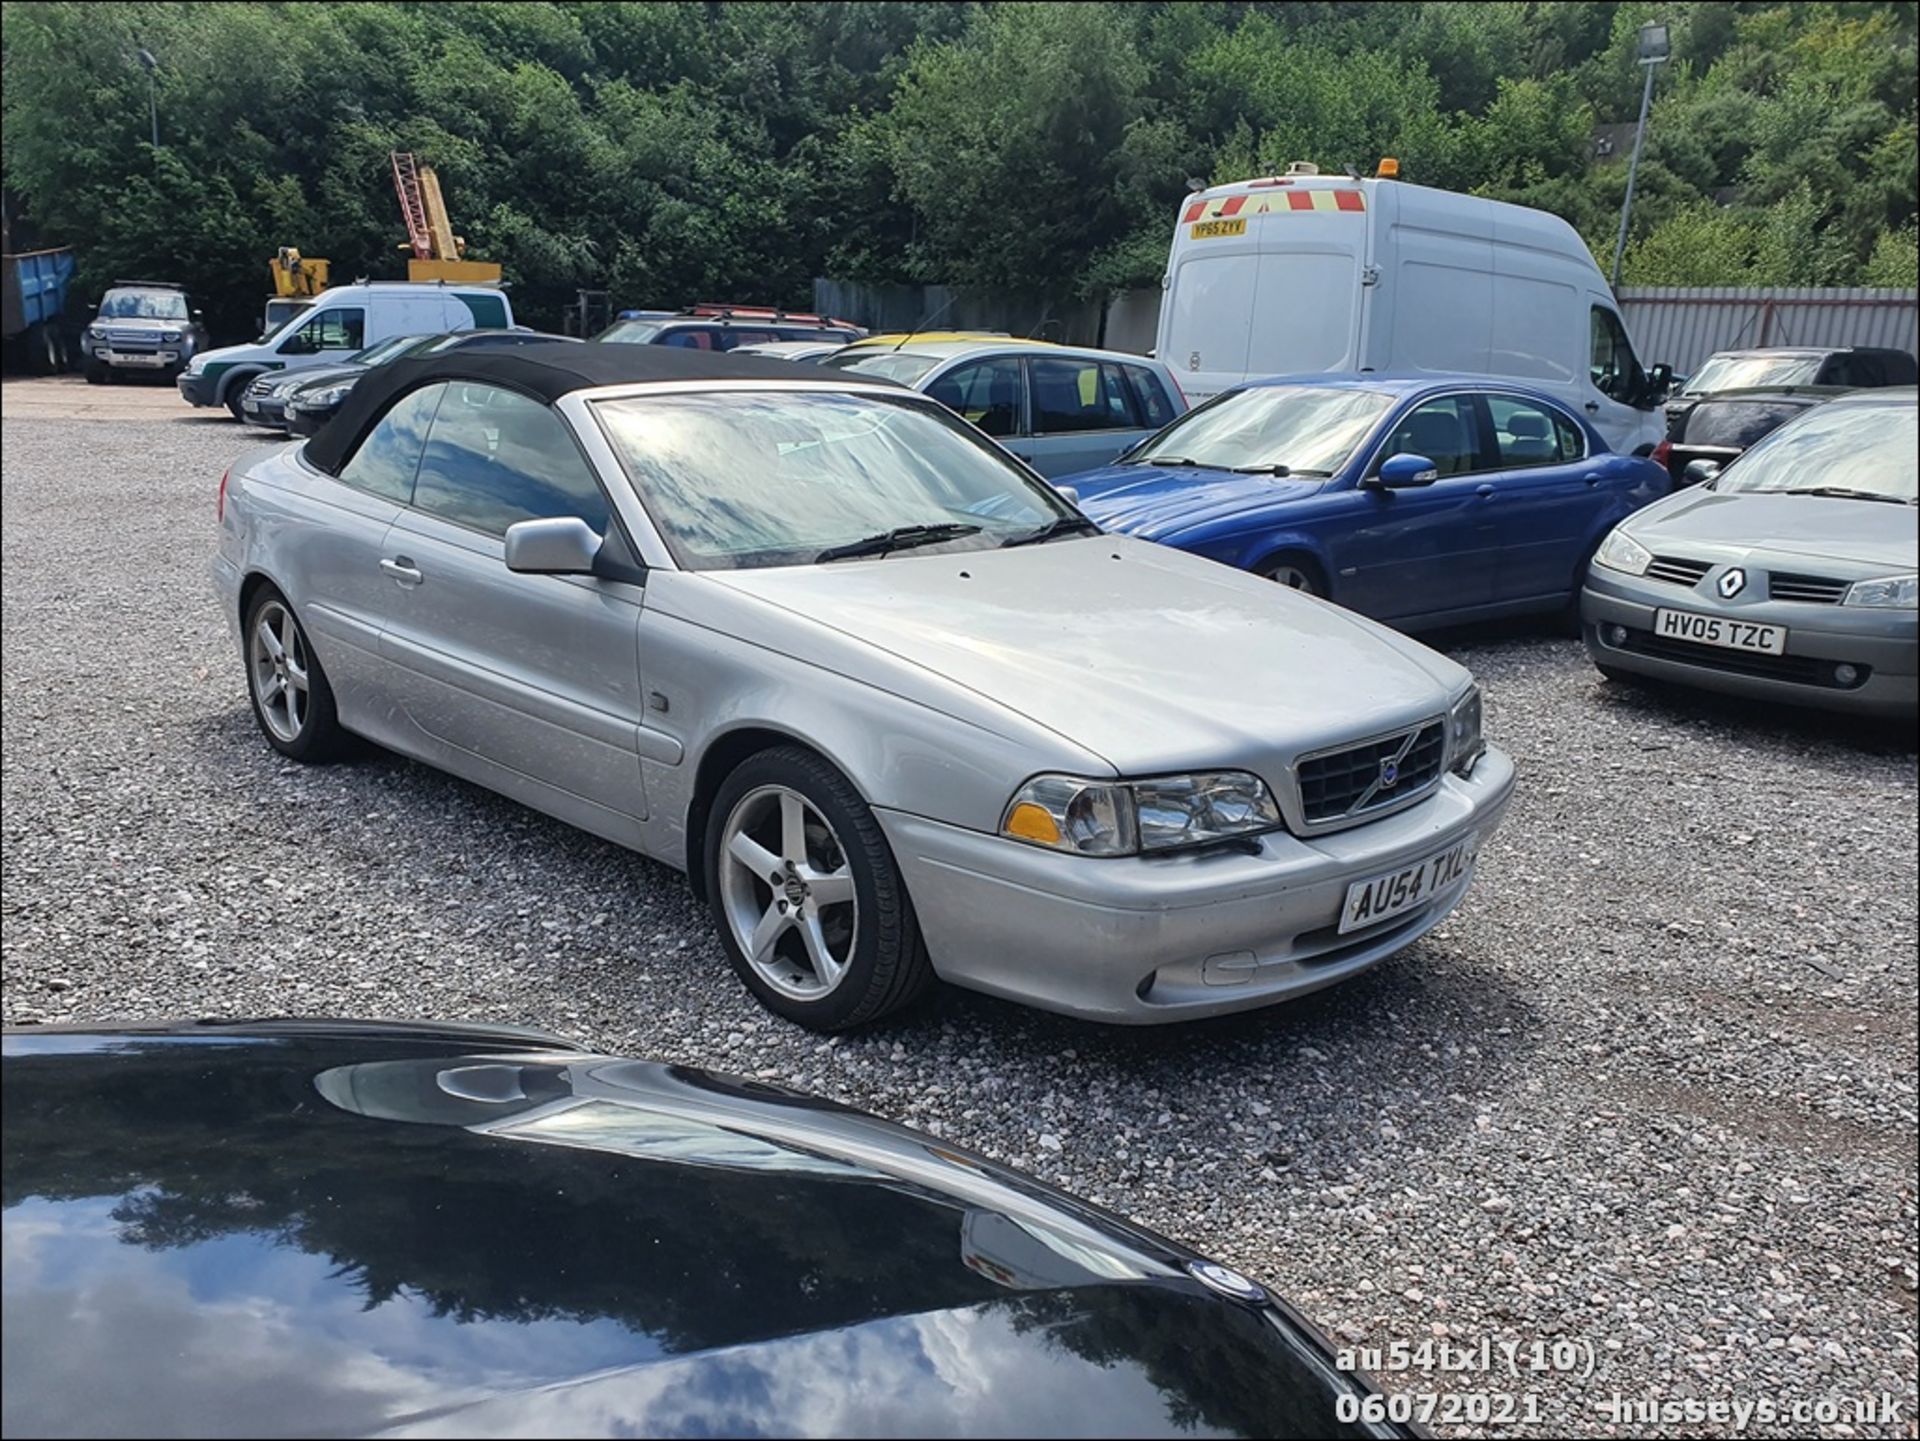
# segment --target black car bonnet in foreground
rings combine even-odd
[[[1209,1274],[1194,1256],[981,1158],[829,1103],[699,1071],[600,1057],[525,1032],[265,1022],[134,1031],[10,1032],[4,1065],[4,1429],[7,1435],[537,1435],[1372,1434],[1336,1421],[1335,1398],[1358,1393],[1317,1336],[1261,1296],[1231,1299],[1232,1273]]]

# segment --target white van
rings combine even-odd
[[[195,406],[226,406],[239,420],[242,395],[251,381],[263,372],[292,370],[338,362],[378,342],[400,335],[428,335],[461,330],[511,327],[511,306],[503,290],[481,285],[401,282],[363,282],[324,290],[305,308],[253,343],[199,352],[176,381],[182,397]]]
[[[1172,368],[1192,403],[1253,377],[1349,371],[1460,373],[1511,378],[1558,395],[1585,415],[1619,453],[1646,452],[1663,437],[1667,367],[1641,368],[1605,279],[1579,235],[1563,220],[1538,210],[1386,179],[1322,176],[1298,164],[1287,175],[1221,185],[1190,195],[1182,205],[1164,283],[1155,354]]]

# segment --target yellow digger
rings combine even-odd
[[[327,259],[305,257],[294,247],[282,246],[268,262],[274,291],[264,307],[262,335],[269,334],[291,317],[310,306],[312,299],[327,287],[330,265]]]

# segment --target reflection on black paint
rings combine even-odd
[[[35,1388],[30,1358],[141,1381],[125,1430],[234,1431],[357,1431],[388,1425],[621,1429],[643,1414],[653,1434],[708,1429],[719,1414],[740,1431],[804,1431],[808,1418],[776,1411],[832,1403],[831,1425],[882,1430],[904,1424],[890,1410],[795,1382],[797,1362],[836,1356],[900,1360],[903,1392],[954,1412],[922,1418],[927,1431],[996,1424],[1009,1401],[1070,1387],[1064,1430],[1336,1434],[1329,1395],[1271,1320],[1178,1282],[1107,1282],[1062,1260],[1064,1289],[1013,1289],[963,1259],[967,1204],[923,1187],[820,1169],[677,1164],[573,1145],[528,1144],[467,1129],[497,1108],[459,1093],[511,1096],[515,1089],[475,1070],[450,1091],[432,1079],[449,1068],[491,1064],[401,1039],[288,1038],[237,1043],[145,1039],[91,1053],[35,1054],[10,1040],[4,1087],[7,1433],[112,1425],[110,1386],[81,1406]],[[245,1404],[269,1364],[228,1343],[194,1343],[218,1318],[238,1315],[297,1373],[298,1414]],[[509,1116],[532,1116],[564,1094],[564,1058],[529,1059]],[[688,1090],[709,1105],[739,1084],[703,1077]],[[955,1387],[935,1356],[980,1372],[980,1386]],[[526,1337],[499,1360],[503,1323]],[[556,1396],[542,1389],[590,1373],[595,1379]],[[139,1325],[101,1326],[120,1307]]]

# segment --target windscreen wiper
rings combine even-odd
[[[1000,544],[1002,549],[1038,543],[1069,534],[1101,534],[1100,527],[1086,517],[1078,515],[1063,515],[1050,521],[1035,530],[1011,537]]]
[[[1269,475],[1280,478],[1328,478],[1333,472],[1311,469],[1295,469],[1283,463],[1264,464],[1229,467],[1233,473]]]
[[[904,526],[820,551],[815,557],[816,563],[848,558],[883,555],[893,551],[940,543],[978,533],[982,527],[969,523],[944,523],[946,524]]]
[[[1172,457],[1154,456],[1152,457],[1136,457],[1125,463],[1174,467],[1199,467],[1205,463],[1194,459],[1183,457]]]
[[[1784,490],[1772,493],[1781,494],[1856,499],[1903,505],[1913,505],[1919,502],[1914,499],[1840,486],[1819,486]]]

